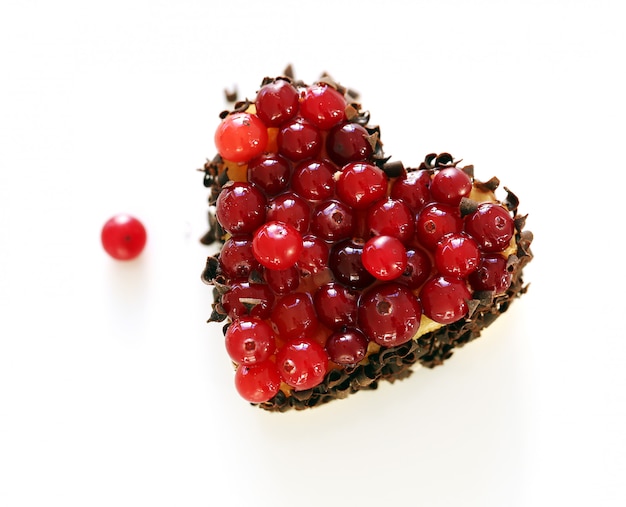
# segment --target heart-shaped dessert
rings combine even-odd
[[[518,198],[506,188],[503,200],[496,198],[497,178],[482,182],[474,178],[473,166],[462,166],[448,154],[427,155],[417,168],[409,168],[384,156],[379,127],[369,125],[369,116],[357,101],[356,95],[325,77],[310,86],[289,77],[265,78],[253,102],[244,101],[222,114],[215,136],[218,155],[204,166],[204,184],[211,188],[209,213],[211,228],[202,242],[222,241],[220,252],[208,258],[202,279],[214,287],[215,300],[210,321],[224,322],[225,348],[235,367],[234,382],[238,392],[245,400],[271,411],[308,408],[366,389],[375,389],[380,381],[406,378],[416,363],[432,368],[451,356],[453,349],[473,339],[527,289],[522,280],[522,269],[531,259],[532,233],[523,230],[526,217],[518,214]]]

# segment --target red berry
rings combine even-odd
[[[430,187],[430,191],[434,199],[440,202],[456,206],[458,205],[463,197],[467,197],[470,193],[472,188],[472,182],[469,176],[463,171],[455,167],[449,167],[439,170],[433,177]]]
[[[480,254],[478,246],[474,240],[465,233],[452,233],[445,236],[441,239],[436,248],[435,255],[435,264],[440,274],[455,276],[460,278],[464,278],[477,269],[480,259]]]
[[[391,198],[387,198],[377,202],[368,210],[367,221],[367,225],[372,236],[381,235],[392,236],[405,243],[412,239],[414,232],[415,219],[411,210],[403,201]]]
[[[336,126],[329,132],[326,141],[326,146],[327,152],[332,161],[341,166],[350,162],[363,161],[367,160],[373,153],[373,149],[369,139],[369,134],[367,130],[357,123],[347,122]]]
[[[468,311],[468,306],[467,302],[473,298],[465,282],[459,278],[443,276],[438,276],[427,281],[420,293],[420,300],[422,304],[424,314],[429,318],[441,324],[449,324],[457,321],[464,317]]]
[[[324,83],[320,83],[308,87],[305,91],[300,107],[302,116],[322,130],[327,130],[342,121],[345,117],[346,102],[344,96],[334,88]]]
[[[346,165],[342,170],[337,181],[336,188],[337,194],[343,202],[357,209],[364,209],[385,196],[387,189],[387,178],[384,172],[378,167],[368,163],[360,162],[354,162]]]
[[[335,167],[330,162],[321,160],[303,162],[295,168],[292,183],[293,190],[299,195],[311,201],[317,201],[329,198],[334,194],[334,184],[333,175],[335,171]]]
[[[269,269],[273,269],[284,270],[294,265],[298,259],[303,247],[301,234],[294,227],[284,222],[272,221],[264,224],[255,232],[252,243],[252,246],[255,257],[262,265]]]
[[[307,201],[293,192],[286,192],[269,200],[267,208],[267,214],[266,219],[269,221],[279,221],[289,224],[301,233],[305,233],[309,229],[311,211]]]
[[[297,338],[286,343],[279,351],[276,358],[276,364],[282,380],[296,390],[303,390],[310,389],[320,384],[323,380],[328,369],[328,356],[323,347],[317,342],[313,340],[305,338]]]
[[[400,277],[396,281],[404,283],[411,289],[418,289],[429,277],[432,270],[432,262],[429,255],[423,250],[419,248],[411,248],[406,251],[407,257],[407,267]]]
[[[265,321],[252,317],[248,317],[234,320],[225,332],[225,338],[226,350],[233,361],[239,364],[256,364],[267,360],[274,354],[276,347],[274,334],[272,328]]]
[[[101,231],[101,242],[104,249],[112,258],[119,260],[131,260],[139,256],[145,246],[147,239],[147,235],[144,225],[136,218],[127,214],[118,214],[106,221]]]
[[[301,292],[294,292],[282,296],[276,303],[272,312],[271,319],[281,339],[286,340],[304,336],[313,332],[317,326],[317,321],[311,296],[307,293]]]
[[[222,270],[228,278],[246,278],[255,270],[259,269],[259,264],[254,256],[252,248],[252,239],[248,236],[233,236],[226,241],[222,247],[219,257],[219,263]]]
[[[403,201],[414,213],[418,213],[431,199],[429,187],[431,179],[429,171],[423,170],[408,172],[406,176],[396,179],[391,187],[390,198],[397,199]]]
[[[358,293],[355,291],[335,282],[330,282],[319,287],[314,296],[314,305],[317,316],[320,322],[327,327],[334,330],[347,326],[356,326],[357,312]]]
[[[370,239],[365,243],[362,254],[362,262],[364,267],[374,276],[378,279],[386,281],[392,280],[400,276],[405,270],[407,266],[407,259],[405,247],[399,239],[391,236],[377,236]]]
[[[460,232],[463,228],[463,222],[458,207],[437,203],[430,203],[424,207],[417,217],[415,225],[415,231],[416,237],[420,244],[430,250],[434,250],[438,242],[447,234]]]
[[[327,340],[325,347],[330,360],[339,365],[355,365],[364,359],[366,355],[369,341],[365,335],[357,329],[353,328],[349,328],[334,332]]]
[[[264,319],[269,318],[274,302],[274,295],[271,290],[266,284],[249,282],[246,280],[240,280],[230,284],[230,289],[223,294],[221,303],[223,308],[227,313],[231,320],[248,316]]]
[[[315,274],[328,267],[329,249],[328,245],[321,239],[313,235],[308,235],[303,238],[303,250],[297,263],[297,265],[300,270],[302,276],[307,276]]]
[[[332,247],[329,258],[329,266],[337,281],[349,287],[356,289],[364,289],[375,281],[375,277],[369,273],[363,265],[362,260],[363,244],[354,241],[350,239],[346,239],[337,243]]]
[[[465,231],[473,237],[481,247],[483,251],[493,253],[505,250],[509,245],[514,233],[514,223],[508,211],[502,206],[498,204],[489,202],[484,202],[479,204],[476,211],[465,218]]]
[[[251,365],[239,365],[236,370],[235,375],[235,387],[242,398],[252,403],[262,403],[268,401],[276,395],[280,389],[281,379],[275,364],[269,360],[262,363]]]
[[[216,131],[214,140],[218,151],[223,159],[239,163],[244,163],[261,154],[266,149],[268,140],[267,127],[256,115],[244,112],[239,112],[230,114],[223,119]]]
[[[277,127],[286,121],[294,117],[298,110],[299,99],[297,90],[287,81],[282,79],[278,79],[265,85],[258,92],[255,103],[257,116],[269,127]]]
[[[250,161],[247,175],[248,181],[254,184],[263,190],[267,195],[275,195],[285,190],[288,185],[291,171],[289,162],[285,159],[275,154],[264,154]]]
[[[277,139],[278,149],[280,154],[293,161],[299,161],[315,157],[320,153],[322,145],[322,138],[318,129],[312,124],[302,119],[297,119],[289,122],[280,128]]]
[[[265,204],[266,206],[266,199],[262,192],[252,184],[245,182],[236,182],[223,187],[216,201],[216,217],[224,229],[233,235],[251,233],[264,223],[266,215]]]
[[[476,271],[471,274],[468,279],[473,289],[477,291],[493,291],[496,295],[505,293],[511,285],[512,278],[512,274],[507,268],[507,260],[502,256],[495,254],[488,254],[483,256]]]
[[[358,321],[363,332],[370,339],[383,346],[394,346],[402,344],[413,338],[419,328],[422,310],[419,302],[412,292],[405,286],[394,282],[375,286],[368,290],[362,297],[358,312]]]
[[[351,236],[355,229],[355,222],[353,216],[352,210],[342,202],[337,200],[330,200],[319,203],[314,209],[311,224],[311,231],[319,237],[329,241],[336,241]]]
[[[293,266],[284,270],[277,270],[269,269],[265,271],[264,277],[268,285],[275,293],[280,295],[285,294],[294,290],[298,287],[300,280],[300,274],[298,269],[294,266]]]

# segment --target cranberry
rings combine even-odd
[[[411,289],[418,289],[429,277],[432,270],[432,262],[429,255],[423,250],[419,248],[410,248],[406,251],[407,257],[407,266],[405,270],[397,281],[404,283]]]
[[[215,144],[219,153],[223,159],[239,163],[244,163],[259,155],[265,151],[268,141],[267,126],[255,115],[244,112],[238,112],[229,115],[224,118],[218,127],[215,134]]]
[[[331,250],[329,260],[329,266],[337,281],[349,287],[356,289],[363,289],[367,287],[375,281],[375,277],[369,273],[363,265],[362,260],[363,244],[354,241],[350,239],[346,239],[335,244]]]
[[[322,145],[322,138],[318,129],[312,124],[302,119],[296,119],[286,124],[280,128],[277,139],[279,153],[292,161],[300,161],[317,156],[320,152]]]
[[[324,83],[320,83],[308,87],[305,91],[300,107],[302,116],[322,130],[327,130],[343,120],[345,117],[346,102],[344,96],[334,88]]]
[[[469,215],[465,219],[465,231],[473,237],[479,244],[484,252],[494,253],[505,250],[509,245],[514,233],[514,223],[508,211],[502,206],[498,204],[489,202],[485,202],[479,204],[475,212]]]
[[[415,231],[416,237],[420,244],[428,249],[433,250],[436,248],[438,242],[447,234],[460,232],[463,228],[463,222],[458,207],[437,203],[430,203],[424,207],[417,217],[415,225]]]
[[[351,236],[355,228],[355,223],[351,209],[343,203],[337,200],[330,200],[319,203],[314,209],[311,224],[311,231],[318,236],[326,240],[333,241],[339,240]]]
[[[418,213],[431,199],[429,187],[430,183],[430,173],[424,169],[407,173],[406,175],[395,180],[391,188],[390,197],[396,199],[403,201],[414,213]]]
[[[495,254],[485,254],[482,258],[476,271],[471,274],[468,279],[473,289],[477,291],[492,291],[496,294],[503,294],[509,289],[512,279],[512,274],[507,268],[507,260],[502,256]]]
[[[297,90],[287,81],[282,79],[278,79],[273,82],[267,84],[262,87],[257,94],[255,103],[257,116],[269,127],[277,127],[286,121],[294,117],[298,110],[299,99]]]
[[[440,202],[456,206],[458,205],[463,197],[467,197],[470,193],[472,188],[472,182],[469,176],[463,171],[455,167],[449,167],[439,170],[433,177],[430,187],[430,191],[434,199]]]
[[[411,210],[403,201],[391,198],[387,198],[377,202],[368,210],[367,221],[367,225],[372,236],[385,235],[394,237],[405,243],[412,239],[414,232],[414,216]]]
[[[290,176],[290,164],[286,159],[275,154],[264,154],[250,161],[248,168],[248,181],[260,188],[268,195],[275,195],[285,190],[289,182]]]
[[[465,281],[455,277],[437,276],[426,282],[420,293],[420,300],[422,304],[424,314],[430,319],[442,324],[449,324],[457,321],[464,317],[468,311],[468,302],[472,297]]]
[[[302,276],[306,276],[315,274],[326,268],[327,268],[329,255],[329,246],[322,240],[313,235],[307,235],[303,237],[303,249],[297,264]]]
[[[338,330],[331,334],[327,340],[325,347],[330,360],[339,365],[355,365],[364,359],[366,355],[369,342],[367,338],[360,330],[353,328]]]
[[[276,347],[274,334],[271,326],[264,321],[253,317],[249,317],[234,320],[225,332],[225,338],[226,350],[233,361],[239,364],[253,364],[265,361],[275,352]]]
[[[222,306],[232,320],[248,316],[264,319],[269,318],[274,302],[274,295],[271,290],[266,284],[249,282],[246,280],[240,280],[231,283],[229,290],[223,294],[221,301]]]
[[[388,281],[399,277],[405,270],[407,266],[407,259],[405,247],[399,239],[391,236],[377,236],[370,239],[365,243],[362,254],[362,262],[367,271],[380,280]]]
[[[285,294],[294,290],[298,287],[300,280],[299,270],[294,266],[283,270],[277,270],[269,269],[265,271],[264,277],[268,285],[275,293],[280,295]]]
[[[319,320],[322,324],[331,329],[338,329],[345,326],[354,326],[356,323],[357,311],[358,293],[355,291],[335,282],[330,282],[319,287],[314,296],[314,306]]]
[[[311,201],[317,201],[329,198],[334,194],[334,184],[333,175],[335,171],[335,167],[330,162],[322,160],[316,160],[314,161],[306,161],[297,166],[294,173],[292,184],[293,190],[299,195]]]
[[[372,287],[362,297],[358,312],[358,319],[360,327],[368,338],[383,346],[396,346],[407,342],[415,336],[420,324],[422,310],[419,301],[407,287],[394,282],[388,283]]]
[[[259,269],[259,264],[254,256],[252,248],[252,238],[248,236],[233,236],[225,242],[220,252],[219,259],[220,266],[225,275],[229,278],[246,278],[255,270]]]
[[[247,401],[254,403],[262,403],[268,401],[276,395],[280,389],[281,379],[275,364],[270,360],[252,365],[246,365],[242,364],[237,367],[235,374],[235,386],[240,396]]]
[[[322,346],[317,342],[313,340],[305,338],[296,338],[286,343],[279,351],[276,358],[276,364],[281,377],[285,383],[297,390],[303,390],[310,389],[320,384],[323,380],[328,369],[328,355]]]
[[[344,166],[339,176],[336,186],[337,194],[343,202],[357,209],[364,209],[385,196],[387,189],[387,178],[384,172],[376,166],[368,163],[360,162],[353,162]]]
[[[225,230],[234,235],[239,234],[251,233],[264,223],[266,216],[265,208],[266,202],[265,196],[258,188],[251,184],[246,182],[236,182],[223,187],[216,201],[216,215],[219,222]]]
[[[317,325],[317,321],[311,296],[307,293],[299,292],[292,292],[281,297],[276,303],[271,315],[271,319],[279,335],[282,340],[287,340],[308,335],[316,329]]]
[[[332,161],[341,166],[350,162],[363,161],[367,160],[373,153],[373,149],[369,139],[369,134],[367,130],[359,124],[348,122],[335,126],[328,134],[326,141],[326,148],[328,155]]]
[[[104,249],[112,258],[119,260],[131,260],[139,256],[143,250],[147,241],[147,235],[144,225],[136,218],[127,214],[118,214],[106,221],[101,231],[101,242]]]
[[[302,238],[299,232],[292,226],[284,222],[272,221],[264,224],[255,232],[252,243],[253,252],[257,260],[264,266],[269,269],[273,269],[284,270],[294,265],[298,259],[303,247]]]
[[[310,221],[310,208],[308,202],[293,192],[286,192],[273,198],[268,202],[266,219],[269,221],[280,221],[291,225],[301,233],[306,233],[309,227]]]
[[[478,246],[471,237],[464,233],[452,233],[445,236],[441,239],[436,248],[435,255],[435,264],[440,274],[455,276],[460,278],[464,278],[477,269],[480,259],[480,254]]]

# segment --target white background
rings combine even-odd
[[[624,309],[623,195],[625,188],[625,20],[619,1],[578,1],[266,2],[154,1],[58,2],[3,0],[0,5],[0,506],[233,506],[394,505],[459,506],[626,505],[626,392]],[[263,76],[279,74],[291,62],[300,79],[311,82],[324,71],[360,92],[363,105],[381,127],[387,154],[416,166],[426,153],[448,151],[474,165],[481,180],[495,175],[518,195],[534,236],[535,259],[525,272],[530,291],[477,341],[458,351],[443,368],[417,371],[410,379],[303,413],[270,414],[249,406],[236,395],[219,325],[207,325],[212,293],[199,279],[208,250],[197,242],[206,229],[206,192],[198,168],[214,154],[213,133],[225,104],[223,90],[237,85],[241,95],[253,97]],[[101,225],[118,211],[136,214],[148,227],[149,243],[139,260],[122,264],[107,257],[98,242]]]

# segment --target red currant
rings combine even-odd
[[[286,192],[273,198],[268,202],[266,219],[269,221],[279,221],[289,224],[301,233],[305,233],[309,228],[311,211],[307,201],[293,192]]]
[[[310,389],[318,385],[323,381],[328,369],[328,355],[322,346],[314,340],[303,338],[296,338],[286,343],[277,353],[276,362],[280,375],[285,383],[297,390],[303,390]]]
[[[294,117],[298,110],[299,99],[297,90],[287,81],[282,79],[278,79],[273,82],[267,84],[262,87],[257,94],[255,103],[257,116],[269,127],[277,127],[286,121]]]
[[[426,282],[420,293],[420,300],[422,304],[424,314],[429,318],[441,324],[449,324],[457,321],[464,317],[468,311],[468,301],[471,300],[472,296],[465,282],[459,278],[442,276],[437,276]]]
[[[380,280],[388,281],[399,277],[405,270],[407,266],[407,259],[405,247],[399,239],[391,236],[377,236],[370,239],[365,243],[362,254],[362,262],[367,271]]]
[[[474,240],[465,233],[452,233],[443,237],[439,242],[436,248],[435,255],[435,264],[440,274],[455,276],[460,278],[464,278],[477,269],[480,259],[480,254],[478,246]]]
[[[498,204],[489,202],[484,202],[479,204],[476,211],[465,218],[465,231],[473,237],[479,244],[484,252],[488,252],[493,253],[505,250],[509,245],[514,233],[514,223],[508,211],[502,206]]]
[[[234,320],[226,331],[225,338],[226,350],[233,361],[239,364],[253,364],[265,361],[274,354],[276,347],[274,334],[271,326],[264,321],[253,317],[249,317]]]
[[[232,320],[248,316],[264,319],[269,318],[274,302],[274,295],[268,285],[261,283],[253,283],[246,280],[240,280],[231,283],[228,291],[223,294],[221,303],[228,316]]]
[[[456,206],[458,205],[463,197],[467,197],[470,193],[472,188],[472,182],[469,176],[463,171],[455,167],[447,167],[438,171],[431,180],[430,191],[434,199],[440,202]]]
[[[276,303],[271,315],[271,319],[281,339],[287,340],[308,335],[316,329],[317,325],[317,320],[311,296],[307,293],[301,292],[292,292],[281,297]]]
[[[252,403],[262,403],[268,401],[276,395],[280,389],[281,379],[275,364],[269,360],[262,363],[251,365],[239,365],[236,370],[235,377],[235,387],[242,398]]]
[[[331,329],[338,329],[345,326],[352,326],[356,325],[357,311],[358,293],[355,291],[335,282],[329,282],[318,288],[314,295],[314,305],[318,319],[324,325]]]
[[[391,198],[403,201],[414,213],[418,213],[431,199],[429,187],[431,181],[429,172],[425,170],[420,170],[407,173],[406,175],[395,180],[391,188],[390,195]]]
[[[380,235],[393,236],[406,244],[413,237],[415,220],[412,211],[403,201],[391,198],[387,198],[377,202],[368,210],[367,221],[367,225],[372,236]]]
[[[463,222],[458,207],[437,203],[430,203],[424,207],[417,217],[415,225],[415,232],[417,240],[426,248],[432,250],[436,248],[438,242],[447,234],[460,232],[463,228]]]
[[[335,171],[335,167],[330,162],[322,160],[316,160],[314,161],[306,161],[297,166],[294,172],[292,186],[295,192],[306,199],[313,201],[317,201],[331,197],[334,192],[334,184],[333,175]]]
[[[343,120],[345,117],[346,102],[344,96],[334,88],[323,83],[310,86],[305,90],[300,107],[302,116],[322,130],[327,130]]]
[[[147,241],[147,235],[144,225],[136,218],[127,214],[118,214],[106,221],[101,231],[101,242],[104,249],[112,258],[119,260],[131,260],[139,256],[143,250]]]
[[[297,119],[287,123],[280,128],[277,139],[278,149],[280,154],[293,161],[299,161],[315,157],[320,153],[322,145],[322,137],[320,131],[312,124],[302,119]]]
[[[468,279],[473,289],[477,291],[493,291],[496,295],[505,293],[509,289],[512,279],[512,274],[507,268],[507,260],[502,256],[495,254],[488,254],[483,256],[477,270],[470,275]]]
[[[373,149],[369,139],[369,134],[367,130],[357,123],[347,122],[336,126],[329,132],[326,141],[326,150],[331,160],[340,166],[342,166],[350,162],[363,161],[367,160],[373,153]]]
[[[252,243],[253,252],[256,259],[264,266],[269,269],[284,270],[294,265],[298,259],[303,247],[301,234],[294,227],[284,222],[272,221],[264,224],[255,232]]]
[[[370,339],[383,346],[395,346],[405,343],[414,337],[420,324],[422,310],[419,302],[412,292],[405,286],[394,282],[388,283],[372,287],[362,297],[358,312],[358,321],[363,332]]]
[[[337,200],[328,200],[320,203],[314,208],[311,224],[311,228],[312,232],[321,238],[331,241],[336,241],[351,236],[355,228],[352,210],[342,202]]]
[[[353,328],[347,328],[335,332],[330,335],[325,346],[327,352],[330,360],[335,363],[341,365],[355,365],[364,359],[366,355],[369,341],[365,335],[357,329]]]
[[[250,161],[247,171],[248,181],[254,184],[263,190],[267,195],[275,195],[285,190],[288,185],[291,171],[289,162],[285,159],[275,154],[264,154]]]
[[[411,248],[406,251],[407,257],[407,267],[400,277],[397,281],[404,283],[411,289],[418,289],[429,277],[432,270],[432,262],[429,255],[425,251],[420,248]]]
[[[327,268],[329,255],[329,247],[323,240],[313,235],[307,235],[303,237],[303,250],[297,263],[298,268],[303,276],[313,275]]]
[[[354,241],[350,239],[346,239],[337,243],[332,247],[329,258],[329,266],[336,280],[349,287],[356,289],[364,289],[375,281],[375,277],[369,273],[363,265],[362,260],[363,244]]]
[[[224,118],[218,127],[215,134],[215,143],[218,151],[223,159],[239,163],[245,163],[264,152],[267,146],[268,141],[267,126],[255,115],[244,112],[238,112],[229,115]]]
[[[262,192],[252,184],[245,182],[236,182],[223,187],[216,201],[216,215],[219,222],[225,230],[234,235],[239,234],[251,233],[264,223],[266,215],[266,199]]]
[[[384,172],[376,166],[368,163],[360,162],[353,162],[344,166],[337,181],[336,188],[337,194],[343,202],[357,209],[364,209],[385,196],[387,189],[387,178]]]
[[[232,236],[224,244],[220,252],[219,259],[220,266],[225,275],[229,278],[246,278],[255,270],[259,269],[259,264],[253,254],[251,237],[245,236]]]
[[[300,280],[299,270],[294,266],[293,266],[284,270],[279,270],[269,269],[265,271],[264,277],[268,285],[275,293],[280,295],[285,294],[294,290],[298,287]]]

